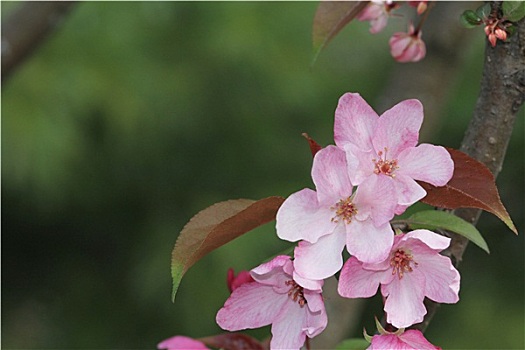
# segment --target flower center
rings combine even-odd
[[[405,272],[412,272],[413,270],[409,263],[413,262],[416,267],[418,263],[414,261],[412,256],[410,253],[406,253],[403,249],[397,249],[392,256],[390,263],[392,267],[392,275],[397,274],[400,280],[402,278]]]
[[[307,302],[305,298],[304,297],[304,288],[299,285],[294,281],[293,280],[289,280],[284,283],[289,286],[290,286],[290,289],[287,294],[293,301],[298,303],[301,308],[305,307],[304,306]]]
[[[339,222],[340,217],[346,224],[350,224],[353,216],[357,214],[357,209],[353,203],[352,203],[351,196],[345,199],[342,199],[338,202],[332,207],[330,209],[335,211],[335,215],[332,219],[333,222]]]
[[[397,159],[387,160],[387,150],[386,146],[383,151],[378,152],[379,159],[372,159],[375,165],[374,172],[376,174],[383,174],[389,176],[393,178],[395,177],[394,171],[399,168]]]

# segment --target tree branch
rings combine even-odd
[[[525,99],[525,19],[522,19],[517,25],[516,33],[505,42],[500,42],[493,48],[487,42],[485,52],[485,59],[481,84],[481,88],[472,118],[464,136],[460,149],[469,155],[485,164],[496,177],[501,170],[517,114]],[[452,239],[450,247],[442,253],[451,258],[456,268],[461,261],[469,240],[454,233],[449,233]],[[423,322],[412,327],[423,331],[427,328],[439,305],[439,304],[426,299],[427,314]],[[457,209],[454,214],[476,225],[482,210],[473,209]],[[493,2],[492,6],[498,6],[498,2]]]
[[[63,19],[72,7],[75,2],[63,1],[57,2],[27,2],[22,4],[10,15],[8,19],[2,22],[2,37],[1,41],[2,63],[2,71],[1,78],[2,84],[6,81],[7,77],[28,57],[49,34],[61,24]]]

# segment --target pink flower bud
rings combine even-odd
[[[507,35],[506,31],[500,28],[496,28],[495,31],[495,36],[499,39],[503,41],[505,41],[507,39]]]
[[[227,283],[228,289],[232,292],[244,283],[253,282],[254,280],[251,276],[249,271],[245,271],[245,270],[239,272],[237,276],[236,277],[234,271],[231,267],[227,273]]]
[[[424,58],[426,54],[426,47],[421,38],[421,31],[415,34],[413,26],[410,26],[408,33],[398,32],[393,34],[389,41],[392,57],[399,62],[417,62]]]
[[[488,36],[488,39],[492,47],[495,47],[496,45],[497,38],[495,34],[494,33],[490,33]]]

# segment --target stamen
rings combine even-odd
[[[388,148],[384,147],[384,158],[383,155],[383,151],[380,151],[377,153],[380,158],[378,159],[372,159],[375,165],[374,172],[376,174],[383,174],[389,176],[393,178],[396,177],[394,171],[399,168],[397,159],[389,160],[387,158],[387,154]]]
[[[412,255],[408,253],[401,249],[398,249],[393,255],[390,261],[390,265],[392,266],[392,275],[398,274],[399,279],[403,279],[402,278],[405,272],[412,272],[413,268],[409,265],[412,261],[416,267],[418,263],[414,261]]]
[[[293,301],[298,303],[302,309],[307,302],[305,298],[304,297],[304,288],[299,285],[294,281],[293,280],[289,280],[285,282],[285,284],[291,286],[290,289],[287,294]]]
[[[350,224],[352,217],[358,213],[357,209],[352,202],[351,196],[345,199],[342,199],[332,207],[330,209],[335,211],[335,216],[330,220],[335,223],[339,222],[340,217],[346,224]]]

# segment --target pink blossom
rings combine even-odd
[[[425,12],[428,7],[428,0],[425,0],[421,1],[408,1],[408,4],[413,7],[416,7],[418,15],[420,15]]]
[[[289,196],[281,206],[276,217],[277,234],[282,239],[293,241],[303,240],[297,246],[294,253],[295,259],[294,264],[298,275],[311,279],[319,280],[332,276],[343,266],[341,253],[346,245],[349,252],[361,260],[370,262],[386,258],[393,241],[393,232],[388,222],[393,217],[396,206],[394,189],[387,182],[380,178],[375,178],[360,187],[353,194],[353,186],[348,176],[345,152],[335,146],[328,146],[315,154],[312,169],[312,177],[317,191],[304,189]]]
[[[371,1],[357,16],[356,18],[361,21],[370,21],[370,33],[375,34],[383,30],[386,26],[392,10],[398,7],[396,3],[392,1]]]
[[[200,350],[206,350],[210,349],[201,342],[185,336],[174,336],[163,341],[157,345],[157,349],[162,350],[187,350],[191,349]]]
[[[387,322],[398,328],[404,328],[422,321],[426,311],[423,301],[425,296],[438,303],[456,303],[459,299],[460,274],[453,266],[449,258],[438,253],[447,247],[451,239],[423,229],[395,236],[393,246],[389,255],[385,260],[375,263],[362,263],[354,257],[349,258],[342,269],[339,280],[338,291],[341,296],[351,298],[370,297],[374,295],[381,284],[381,294],[386,298],[384,308],[387,315]]]
[[[231,267],[227,273],[227,283],[228,289],[232,292],[241,285],[248,282],[252,282],[254,281],[250,274],[250,272],[245,270],[239,272],[237,276],[236,277],[234,271]]]
[[[371,350],[397,350],[395,349],[404,350],[436,350],[441,348],[433,345],[424,337],[421,331],[417,330],[408,330],[394,333],[387,332],[383,334],[374,335],[371,340],[371,345],[366,349]]]
[[[230,331],[257,328],[271,324],[272,339],[270,343],[271,349],[298,349],[304,344],[306,337],[313,338],[322,332],[327,324],[327,317],[322,296],[322,281],[308,281],[304,279],[294,279],[295,273],[293,263],[289,256],[282,255],[251,270],[251,275],[255,281],[243,284],[233,291],[231,295],[217,314],[216,321],[221,328]]]
[[[399,62],[417,62],[424,58],[426,54],[426,48],[425,44],[421,38],[422,33],[420,30],[416,32],[411,24],[408,33],[400,32],[395,32],[389,41],[390,48],[392,57]]]
[[[453,173],[454,165],[450,155],[444,147],[427,144],[421,144],[417,146],[420,128],[423,120],[423,105],[417,100],[406,100],[399,103],[379,116],[358,93],[347,93],[340,98],[335,114],[334,137],[336,144],[346,152],[349,176],[353,184],[363,186],[372,179],[384,187],[394,187],[397,204],[396,214],[402,214],[405,209],[425,196],[426,192],[416,181],[423,181],[436,186],[444,186],[451,178]],[[375,189],[375,193],[381,193],[379,189]],[[387,181],[388,185],[382,183]]]

